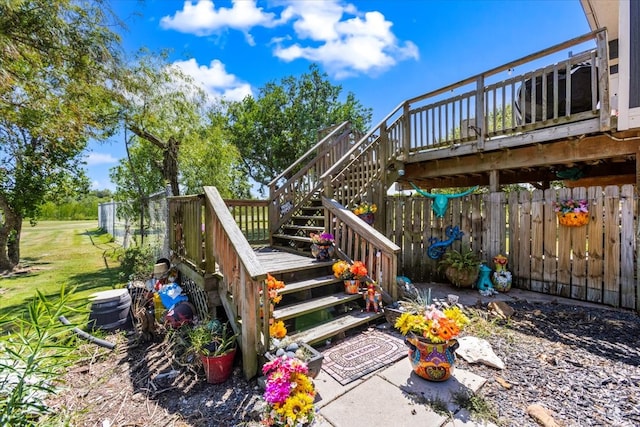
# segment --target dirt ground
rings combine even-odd
[[[640,319],[635,312],[548,304],[511,303],[516,312],[510,320],[490,323],[495,329],[486,338],[507,367],[503,372],[484,365],[468,364],[459,358],[459,366],[488,379],[481,392],[496,412],[501,426],[538,426],[526,411],[527,406],[535,402],[548,409],[562,426],[640,426]],[[105,338],[118,344],[113,352],[87,343],[91,356],[68,372],[60,393],[49,402],[54,411],[68,418],[72,426],[201,426],[222,427],[255,425],[259,418],[261,392],[255,379],[248,381],[243,377],[238,356],[232,376],[227,382],[217,385],[207,384],[202,371],[192,369],[193,365],[171,357],[172,349],[160,338],[150,342],[140,342],[133,333],[115,333]],[[486,314],[486,307],[476,307],[480,314]]]

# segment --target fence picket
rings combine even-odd
[[[605,244],[604,269],[604,286],[603,303],[617,307],[619,306],[620,296],[620,281],[619,277],[620,269],[620,242],[619,199],[619,188],[616,186],[605,186],[604,207],[604,218],[605,222],[604,239]]]
[[[567,293],[562,295],[568,297],[570,296],[577,299],[583,299],[586,292],[587,266],[587,250],[588,246],[587,239],[587,226],[581,226],[579,227],[574,227],[571,231],[572,260],[571,261],[571,286],[566,287]],[[579,200],[588,199],[586,189],[581,187],[573,189],[573,200]],[[571,288],[571,293],[568,292]]]
[[[603,192],[601,187],[590,187],[588,190],[588,198],[590,202],[589,210],[590,212],[590,222],[587,226],[589,241],[587,264],[588,273],[587,278],[587,293],[586,297],[587,301],[602,303],[603,289],[604,255],[603,214]]]
[[[621,298],[621,306],[625,308],[635,308],[636,295],[635,292],[635,270],[634,265],[635,249],[634,213],[636,204],[634,198],[634,189],[633,185],[624,185],[621,190],[621,234],[621,269],[620,273],[621,282],[620,286]]]

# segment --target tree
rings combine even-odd
[[[371,118],[371,110],[362,106],[352,93],[348,93],[344,102],[338,101],[343,87],[331,85],[325,73],[321,73],[316,65],[311,65],[308,73],[303,74],[298,78],[291,76],[283,78],[280,83],[270,82],[260,89],[258,98],[248,97],[241,101],[228,103],[229,132],[231,140],[240,152],[246,173],[259,184],[266,185],[315,144],[318,140],[318,132],[324,128],[349,120],[355,128],[362,131],[366,130]]]
[[[191,78],[166,61],[166,52],[158,55],[141,52],[123,80],[121,92],[125,94],[122,113],[125,128],[133,133],[133,137],[126,139],[129,149],[129,160],[122,161],[111,175],[118,187],[118,200],[130,196],[136,181],[143,198],[169,185],[173,195],[178,195],[183,191],[190,193],[202,192],[202,185],[216,185],[223,195],[231,196],[233,192],[248,193],[246,180],[238,170],[239,154],[235,147],[225,137],[223,122],[224,116],[217,111],[217,106]]]
[[[24,218],[37,219],[39,206],[46,200],[59,198],[78,188],[88,189],[88,181],[82,170],[80,156],[90,138],[101,139],[111,135],[117,117],[113,94],[106,82],[113,81],[119,62],[119,37],[110,29],[114,27],[113,16],[101,0],[79,3],[68,0],[24,0],[0,2],[0,117],[0,270],[10,270],[19,262],[19,239]]]

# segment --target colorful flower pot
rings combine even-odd
[[[566,213],[558,212],[557,215],[560,226],[561,225],[569,227],[577,227],[585,225],[589,223],[589,212],[570,212]]]
[[[333,244],[328,245],[312,244],[311,247],[311,252],[314,257],[319,261],[326,261],[332,259],[335,252],[335,248]]]
[[[454,370],[455,352],[459,345],[457,340],[453,339],[443,343],[432,343],[413,335],[406,337],[405,342],[409,348],[408,357],[414,372],[420,377],[430,381],[444,381],[451,377]]]
[[[373,213],[363,213],[365,214],[360,214],[358,215],[363,221],[369,225],[373,225],[374,221],[375,221],[375,217]]]
[[[356,294],[360,293],[360,284],[359,280],[344,280],[345,289],[345,293],[350,294]]]

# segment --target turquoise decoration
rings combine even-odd
[[[490,274],[492,270],[491,268],[484,264],[480,265],[480,273],[478,281],[476,287],[481,291],[486,291],[493,288],[493,284],[490,278]]]
[[[427,251],[427,254],[430,258],[435,260],[441,258],[446,251],[447,247],[451,245],[455,240],[460,240],[465,233],[461,231],[458,226],[453,227],[448,225],[445,230],[445,233],[448,238],[447,240],[440,240],[434,237],[430,237],[429,240],[430,246]]]
[[[428,197],[434,199],[433,203],[432,208],[437,217],[443,217],[448,207],[448,203],[449,199],[460,197],[473,193],[479,187],[477,186],[471,188],[464,192],[456,194],[434,194],[426,192],[420,189],[411,182],[411,184],[417,192],[423,196]]]

